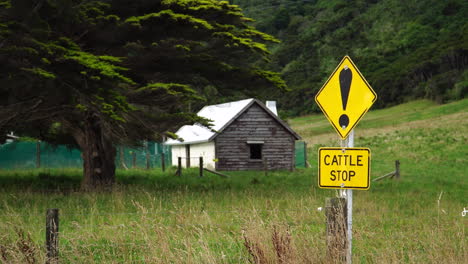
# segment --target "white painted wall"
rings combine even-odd
[[[171,149],[172,157],[171,156],[173,166],[178,166],[178,157],[186,158],[185,157],[185,145],[172,145]],[[183,159],[182,162],[182,166],[185,167],[185,163]]]
[[[190,145],[191,167],[199,167],[199,156],[203,157],[204,166],[211,169],[215,169],[215,161],[214,163],[215,155],[215,146],[214,142],[206,142],[208,143],[192,144]],[[172,165],[177,167],[178,163],[178,157],[182,157],[182,166],[186,168],[186,160],[185,162],[186,154],[185,145],[172,145]]]

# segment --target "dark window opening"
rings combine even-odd
[[[262,144],[249,144],[250,148],[250,159],[262,159]]]

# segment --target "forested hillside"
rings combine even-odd
[[[282,96],[277,95],[281,109],[289,109],[282,114],[295,115],[307,113],[318,109],[314,102],[314,96],[345,54],[349,55],[354,61],[379,96],[376,106],[381,107],[392,105],[416,98],[426,98],[441,102],[445,102],[464,98],[468,92],[468,18],[468,2],[464,0],[441,1],[437,0],[362,0],[358,1],[340,0],[230,0],[231,3],[239,5],[247,16],[255,19],[255,26],[260,30],[273,35],[283,42],[272,47],[272,70],[279,71],[292,91]]]

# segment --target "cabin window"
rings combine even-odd
[[[263,144],[249,144],[250,150],[250,159],[262,159],[262,148]]]

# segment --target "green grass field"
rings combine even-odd
[[[165,172],[140,170],[118,171],[118,184],[111,192],[95,193],[83,193],[79,191],[81,170],[56,170],[0,171],[0,260],[4,263],[28,263],[45,262],[45,215],[47,208],[60,208],[60,263],[250,263],[256,255],[256,263],[327,263],[324,212],[316,209],[324,206],[325,198],[337,196],[336,190],[325,190],[317,188],[317,151],[320,146],[339,147],[338,137],[322,114],[291,119],[287,122],[308,142],[309,169],[299,169],[293,172],[229,172],[230,178],[226,179],[207,173],[204,178],[199,178],[197,169],[185,170],[182,177],[175,177],[173,168]],[[468,216],[462,217],[461,212],[468,207],[468,99],[444,105],[438,105],[428,101],[417,101],[381,110],[369,111],[355,130],[355,147],[370,147],[372,154],[371,178],[376,178],[394,170],[394,160],[401,161],[401,177],[399,181],[388,179],[372,183],[369,191],[354,191],[353,224],[353,259],[355,263],[465,263],[468,259]]]

